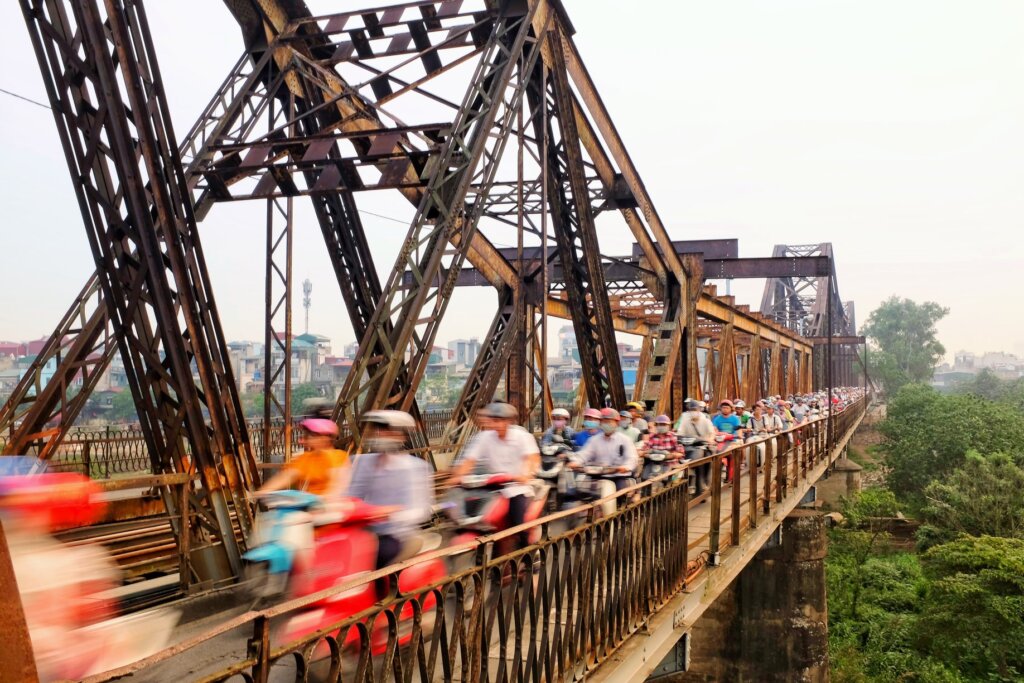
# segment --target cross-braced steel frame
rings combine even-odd
[[[415,396],[455,288],[471,264],[473,278],[496,289],[498,308],[443,440],[457,447],[472,433],[474,412],[498,393],[541,427],[553,403],[547,381],[547,319],[571,319],[583,368],[579,404],[621,406],[626,400],[616,335],[625,332],[643,337],[635,397],[657,412],[679,412],[685,395],[751,395],[809,389],[809,347],[795,332],[703,289],[705,259],[677,251],[573,42],[573,27],[556,0],[433,0],[315,17],[293,0],[236,0],[226,3],[241,25],[246,50],[181,144],[176,146],[140,0],[22,0],[73,176],[84,180],[77,192],[98,268],[1,414],[0,427],[13,434],[9,447],[52,454],[114,353],[121,353],[158,472],[199,470],[192,506],[202,529],[224,547],[231,570],[238,570],[238,546],[230,515],[247,531],[250,512],[242,497],[258,480],[195,225],[219,201],[258,200],[266,205],[265,444],[275,418],[290,426],[292,242],[295,198],[311,200],[360,349],[336,404],[335,418],[351,427],[369,409],[392,408],[418,413]],[[391,273],[380,281],[355,198],[366,191],[396,191],[413,213]],[[594,220],[601,213],[619,216],[637,244],[632,261],[603,255]],[[750,273],[781,264],[716,264],[714,272]],[[496,248],[512,231],[517,245],[513,252]],[[449,96],[455,81],[464,84],[460,100]],[[43,382],[45,365],[57,364],[52,380]],[[422,432],[414,445],[428,445]]]

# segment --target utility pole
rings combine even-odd
[[[311,305],[311,299],[312,283],[308,278],[303,281],[303,306],[305,310],[305,319],[304,334],[309,334],[309,313]]]

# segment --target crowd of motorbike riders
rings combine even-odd
[[[406,448],[417,422],[409,414],[390,410],[370,411],[362,417],[363,453],[352,457],[336,447],[339,426],[324,413],[301,421],[304,449],[251,495],[262,509],[245,559],[263,596],[308,596],[418,555],[416,562],[401,565],[397,581],[403,593],[434,585],[451,572],[442,558],[421,554],[442,544],[440,535],[425,528],[443,509],[455,534],[448,543],[455,548],[471,538],[522,525],[520,533],[508,536],[498,550],[512,550],[537,540],[538,526],[525,524],[551,510],[602,500],[594,514],[610,514],[618,504],[614,492],[676,470],[651,486],[687,473],[689,490],[699,498],[709,484],[711,455],[738,443],[760,442],[820,416],[840,411],[862,396],[859,389],[839,389],[831,393],[769,397],[747,406],[742,400],[720,400],[713,415],[704,400],[687,399],[679,417],[646,414],[642,404],[584,410],[578,431],[570,427],[571,413],[561,408],[551,411],[549,428],[537,439],[521,425],[512,405],[494,401],[477,415],[479,429],[447,473],[447,480],[438,479],[427,462]],[[46,531],[96,517],[95,486],[84,477],[67,474],[28,476],[40,466],[32,458],[8,458],[24,470],[0,471],[0,510],[42,680],[78,678],[142,656],[165,643],[176,616],[170,613],[109,619],[117,610],[102,590],[118,583],[109,556],[59,543]],[[388,580],[378,579],[353,589],[312,602],[285,623],[283,636],[290,642],[367,609],[388,592]],[[374,625],[370,641],[373,652],[384,651],[389,637],[383,621]],[[408,605],[399,615],[399,646],[408,641],[414,614]],[[736,474],[727,454],[722,473],[728,482]],[[446,491],[442,504],[435,505],[435,486],[440,480]],[[120,643],[116,648],[95,648],[97,638]],[[107,650],[120,652],[121,661],[97,655]],[[756,467],[764,457],[764,443],[757,443]],[[55,579],[54,567],[65,568],[67,577]],[[697,460],[698,465],[679,469],[677,464]],[[433,597],[427,597],[422,609],[429,611]]]
[[[371,411],[364,416],[366,453],[351,457],[334,447],[339,426],[330,419],[313,417],[302,422],[305,450],[290,461],[257,492],[257,497],[284,489],[298,489],[326,498],[338,496],[356,498],[376,508],[380,519],[369,526],[379,540],[375,566],[384,567],[403,554],[403,548],[439,508],[445,509],[454,526],[463,531],[490,532],[523,524],[552,509],[595,500],[658,475],[685,461],[696,460],[742,442],[759,442],[832,411],[839,411],[860,396],[858,389],[836,389],[830,397],[826,392],[765,398],[748,405],[743,400],[720,400],[713,414],[704,400],[686,399],[683,413],[673,420],[667,415],[650,415],[639,402],[630,403],[621,410],[588,408],[583,412],[580,429],[574,431],[568,409],[556,408],[550,414],[550,426],[538,439],[520,425],[516,409],[508,403],[492,402],[476,415],[479,428],[449,471],[446,502],[436,507],[434,477],[426,461],[409,453],[406,444],[417,423],[409,414],[388,410]],[[688,486],[698,496],[709,486],[710,462],[692,470]],[[733,475],[731,464],[727,462],[723,476],[730,482]],[[517,537],[517,545],[526,545],[530,539],[525,532]],[[763,446],[757,449],[757,466],[762,465]]]

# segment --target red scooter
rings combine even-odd
[[[536,520],[543,514],[551,486],[539,480],[524,485],[509,474],[478,474],[464,476],[459,484],[450,489],[446,498],[448,512],[457,532],[452,545],[467,543],[480,536],[497,532],[507,528],[508,498],[519,493],[532,493],[524,518],[524,523]],[[540,540],[541,529],[537,526],[529,533],[529,542],[534,543]]]
[[[96,544],[73,545],[60,542],[52,535],[55,530],[76,527],[97,521],[103,507],[100,488],[86,477],[72,473],[39,473],[46,465],[30,456],[4,456],[0,465],[0,510],[10,557],[31,639],[39,681],[81,679],[139,660],[166,646],[180,613],[167,607],[121,616],[115,589],[122,578],[108,552]]]
[[[325,522],[321,517],[314,532],[314,548],[311,563],[292,577],[289,592],[290,598],[301,598],[351,581],[356,577],[374,572],[378,545],[377,536],[368,529],[369,525],[383,518],[380,507],[369,505],[357,499],[347,499],[340,505],[331,507],[337,518]],[[292,617],[283,627],[282,642],[292,642],[369,608],[380,599],[377,582],[370,581],[312,603],[299,614]],[[404,595],[414,594],[442,580],[448,573],[441,559],[432,559],[407,567],[398,575],[398,592]],[[399,562],[440,546],[440,538],[429,533],[409,542],[394,562]],[[409,644],[412,634],[414,610],[412,603],[406,603],[398,614],[398,647]],[[374,655],[384,653],[388,644],[388,621],[381,616],[371,626],[371,651]],[[422,616],[421,627],[425,633],[431,629],[437,605],[434,595],[426,592],[421,598]],[[357,629],[350,629],[339,644],[346,649],[358,648],[359,638]],[[323,651],[314,652],[314,659],[329,655],[327,645],[321,645]]]
[[[722,453],[734,445],[733,443],[736,439],[736,435],[727,433],[718,433],[715,438],[717,444],[716,453]],[[726,472],[726,483],[732,483],[734,474],[733,469],[733,460],[732,456],[724,456]]]

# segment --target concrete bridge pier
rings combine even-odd
[[[769,541],[735,580],[695,623],[690,635],[690,664],[687,672],[651,677],[660,682],[737,681],[821,683],[829,680],[826,586],[824,560],[827,553],[826,517],[815,510],[796,509],[785,518],[781,527],[781,542]]]

